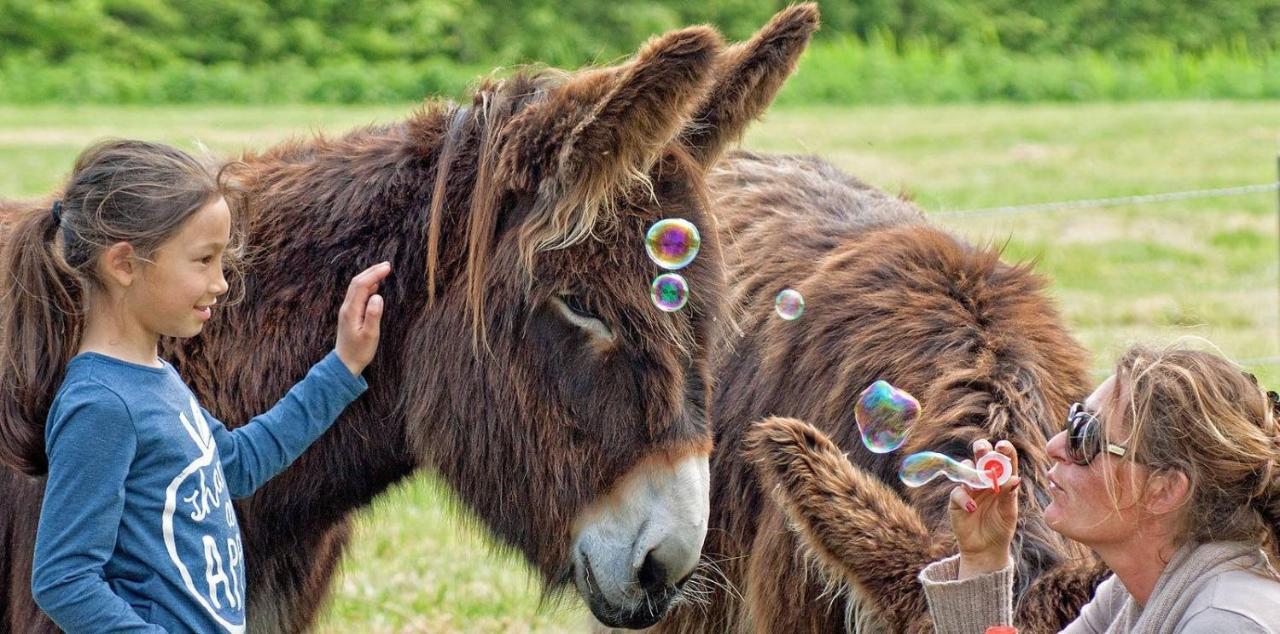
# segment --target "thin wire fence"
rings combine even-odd
[[[931,217],[951,219],[1014,215],[1064,210],[1071,210],[1160,203],[1198,199],[1238,196],[1270,192],[1280,192],[1280,181],[1275,182],[1229,187],[1092,199],[1061,201],[983,208],[956,210],[943,210],[931,213]],[[1280,366],[1280,356],[1267,356],[1235,360],[1242,366]],[[1280,177],[1280,156],[1277,160],[1278,177]],[[1280,218],[1280,202],[1278,202],[1276,218]]]
[[[935,212],[931,215],[936,217],[961,218],[1030,213],[1070,209],[1097,208],[1116,206],[1146,204],[1206,198],[1237,196],[1273,191],[1280,191],[1280,182],[1213,189],[1208,189],[1106,198],[1063,201],[962,210],[947,210]]]

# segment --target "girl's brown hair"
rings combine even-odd
[[[1210,541],[1269,542],[1274,555],[1280,542],[1280,432],[1275,392],[1264,393],[1254,377],[1219,355],[1203,351],[1173,348],[1157,349],[1140,346],[1132,348],[1117,363],[1115,401],[1111,418],[1129,430],[1128,441],[1134,461],[1152,468],[1177,470],[1186,475],[1190,484],[1177,543],[1204,543]]]
[[[223,173],[181,150],[161,144],[129,140],[107,140],[87,148],[78,157],[62,198],[51,207],[23,209],[11,222],[0,259],[0,294],[5,308],[0,320],[0,462],[36,476],[48,470],[44,442],[45,420],[67,363],[79,346],[86,292],[101,285],[96,266],[101,251],[119,242],[128,242],[143,259],[172,237],[190,216],[225,193]],[[226,260],[231,288],[238,288],[236,258],[240,232],[236,226]]]

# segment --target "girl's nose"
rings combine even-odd
[[[1067,449],[1067,433],[1064,429],[1051,438],[1046,447],[1049,457],[1054,460],[1063,463],[1068,462]]]
[[[228,284],[223,273],[219,272],[212,289],[215,295],[221,295],[227,292],[229,288]]]

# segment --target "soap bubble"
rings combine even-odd
[[[911,487],[919,487],[939,476],[977,488],[989,488],[989,482],[984,474],[948,456],[937,452],[925,451],[907,456],[900,465],[899,476],[903,483]]]
[[[787,288],[778,293],[775,299],[775,310],[779,317],[789,321],[797,319],[803,314],[805,306],[804,300],[801,294],[797,291],[793,289]]]
[[[700,236],[696,226],[686,220],[678,218],[668,218],[654,223],[647,232],[645,240],[646,251],[653,262],[664,269],[677,270],[685,267],[693,260],[700,250]]]
[[[943,476],[950,480],[977,489],[993,488],[1005,484],[1012,475],[1012,465],[1008,458],[994,451],[986,454],[978,461],[976,468],[971,467],[944,454],[928,451],[911,454],[902,461],[899,471],[899,477],[904,484],[911,487],[919,487],[939,476]]]
[[[688,297],[688,286],[684,277],[675,273],[666,273],[655,277],[651,284],[650,294],[653,304],[658,308],[667,312],[673,312],[679,310],[686,304]]]
[[[855,408],[855,419],[860,430],[863,444],[869,450],[875,453],[886,453],[896,450],[905,442],[909,425],[918,416],[920,407],[916,399],[906,392],[898,389],[881,379],[875,382],[861,393]]]

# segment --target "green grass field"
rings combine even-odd
[[[745,146],[761,150],[820,154],[882,189],[910,194],[929,212],[1275,182],[1280,140],[1280,102],[1163,102],[1134,104],[829,108],[796,108],[773,111],[746,139]],[[1237,197],[1004,216],[938,219],[942,225],[977,242],[1003,245],[1009,258],[1037,260],[1076,335],[1095,353],[1094,366],[1102,375],[1119,351],[1134,341],[1162,343],[1188,336],[1207,338],[1235,359],[1260,361],[1250,366],[1266,386],[1280,386],[1280,276],[1276,191]],[[518,559],[495,553],[487,540],[460,522],[433,479],[425,477],[397,489],[361,516],[359,533],[322,626],[322,632],[582,631],[588,620],[577,606],[539,608],[539,591]],[[219,152],[264,147],[280,139],[317,130],[336,133],[355,125],[395,120],[413,107],[409,105],[376,108],[286,107],[186,107],[140,108],[0,107],[0,197],[35,196],[55,188],[84,144],[104,136],[130,136],[170,142],[190,149],[201,143]]]

